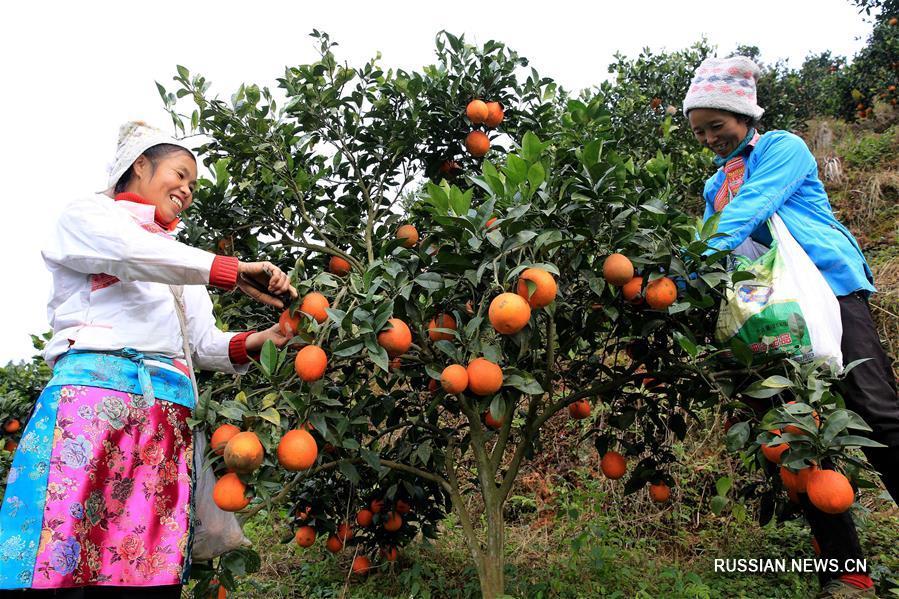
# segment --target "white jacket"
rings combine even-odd
[[[115,201],[102,193],[72,201],[66,206],[42,255],[54,279],[48,307],[48,317],[54,333],[42,355],[51,367],[57,358],[71,347],[84,350],[115,350],[129,347],[145,353],[159,354],[173,358],[183,358],[183,341],[172,293],[168,285],[183,285],[190,347],[196,368],[232,373],[247,371],[248,365],[234,365],[229,358],[229,343],[236,333],[224,333],[215,326],[211,299],[206,289],[216,255],[181,243],[159,234],[162,230],[154,222],[154,206],[127,201]],[[236,268],[236,260],[225,258],[229,267]]]

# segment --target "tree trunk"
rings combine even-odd
[[[504,574],[504,523],[502,511],[502,503],[496,498],[492,498],[486,512],[487,527],[486,536],[486,547],[482,554],[482,567],[478,569],[483,599],[494,599],[505,595]]]

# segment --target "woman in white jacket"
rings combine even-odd
[[[43,256],[54,280],[48,312],[54,334],[43,355],[55,371],[38,400],[15,455],[0,511],[0,589],[58,589],[9,592],[9,596],[98,597],[178,597],[190,566],[192,435],[187,420],[195,403],[175,301],[181,301],[192,360],[200,369],[245,373],[251,356],[269,339],[281,348],[288,341],[275,326],[261,332],[225,333],[216,328],[206,284],[226,289],[237,287],[261,302],[281,309],[281,297],[297,297],[285,273],[269,262],[243,263],[179,243],[172,236],[179,214],[190,206],[197,175],[196,159],[188,146],[139,121],[123,125],[107,192],[73,201],[64,210]]]

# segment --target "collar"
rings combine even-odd
[[[166,223],[161,220],[159,216],[159,211],[152,202],[148,201],[138,194],[131,192],[122,192],[114,196],[114,201],[123,201],[135,203],[154,207],[154,213],[153,217],[155,222],[166,231],[173,232],[181,220],[177,218],[173,219],[170,223]]]
[[[755,128],[750,128],[748,131],[746,136],[737,147],[736,149],[727,156],[723,158],[715,156],[714,160],[715,164],[720,167],[725,165],[730,160],[742,154],[747,147],[751,150],[758,141],[760,137]]]

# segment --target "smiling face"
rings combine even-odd
[[[725,157],[735,150],[745,138],[749,130],[748,123],[732,113],[722,110],[703,108],[697,108],[689,111],[689,121],[694,135],[699,143],[709,148],[720,157]]]
[[[169,223],[178,217],[179,213],[188,208],[192,202],[192,194],[196,184],[197,174],[197,166],[193,156],[186,151],[179,151],[158,158],[153,162],[142,154],[133,165],[133,175],[125,190],[136,194],[155,205],[157,217],[162,223]]]

